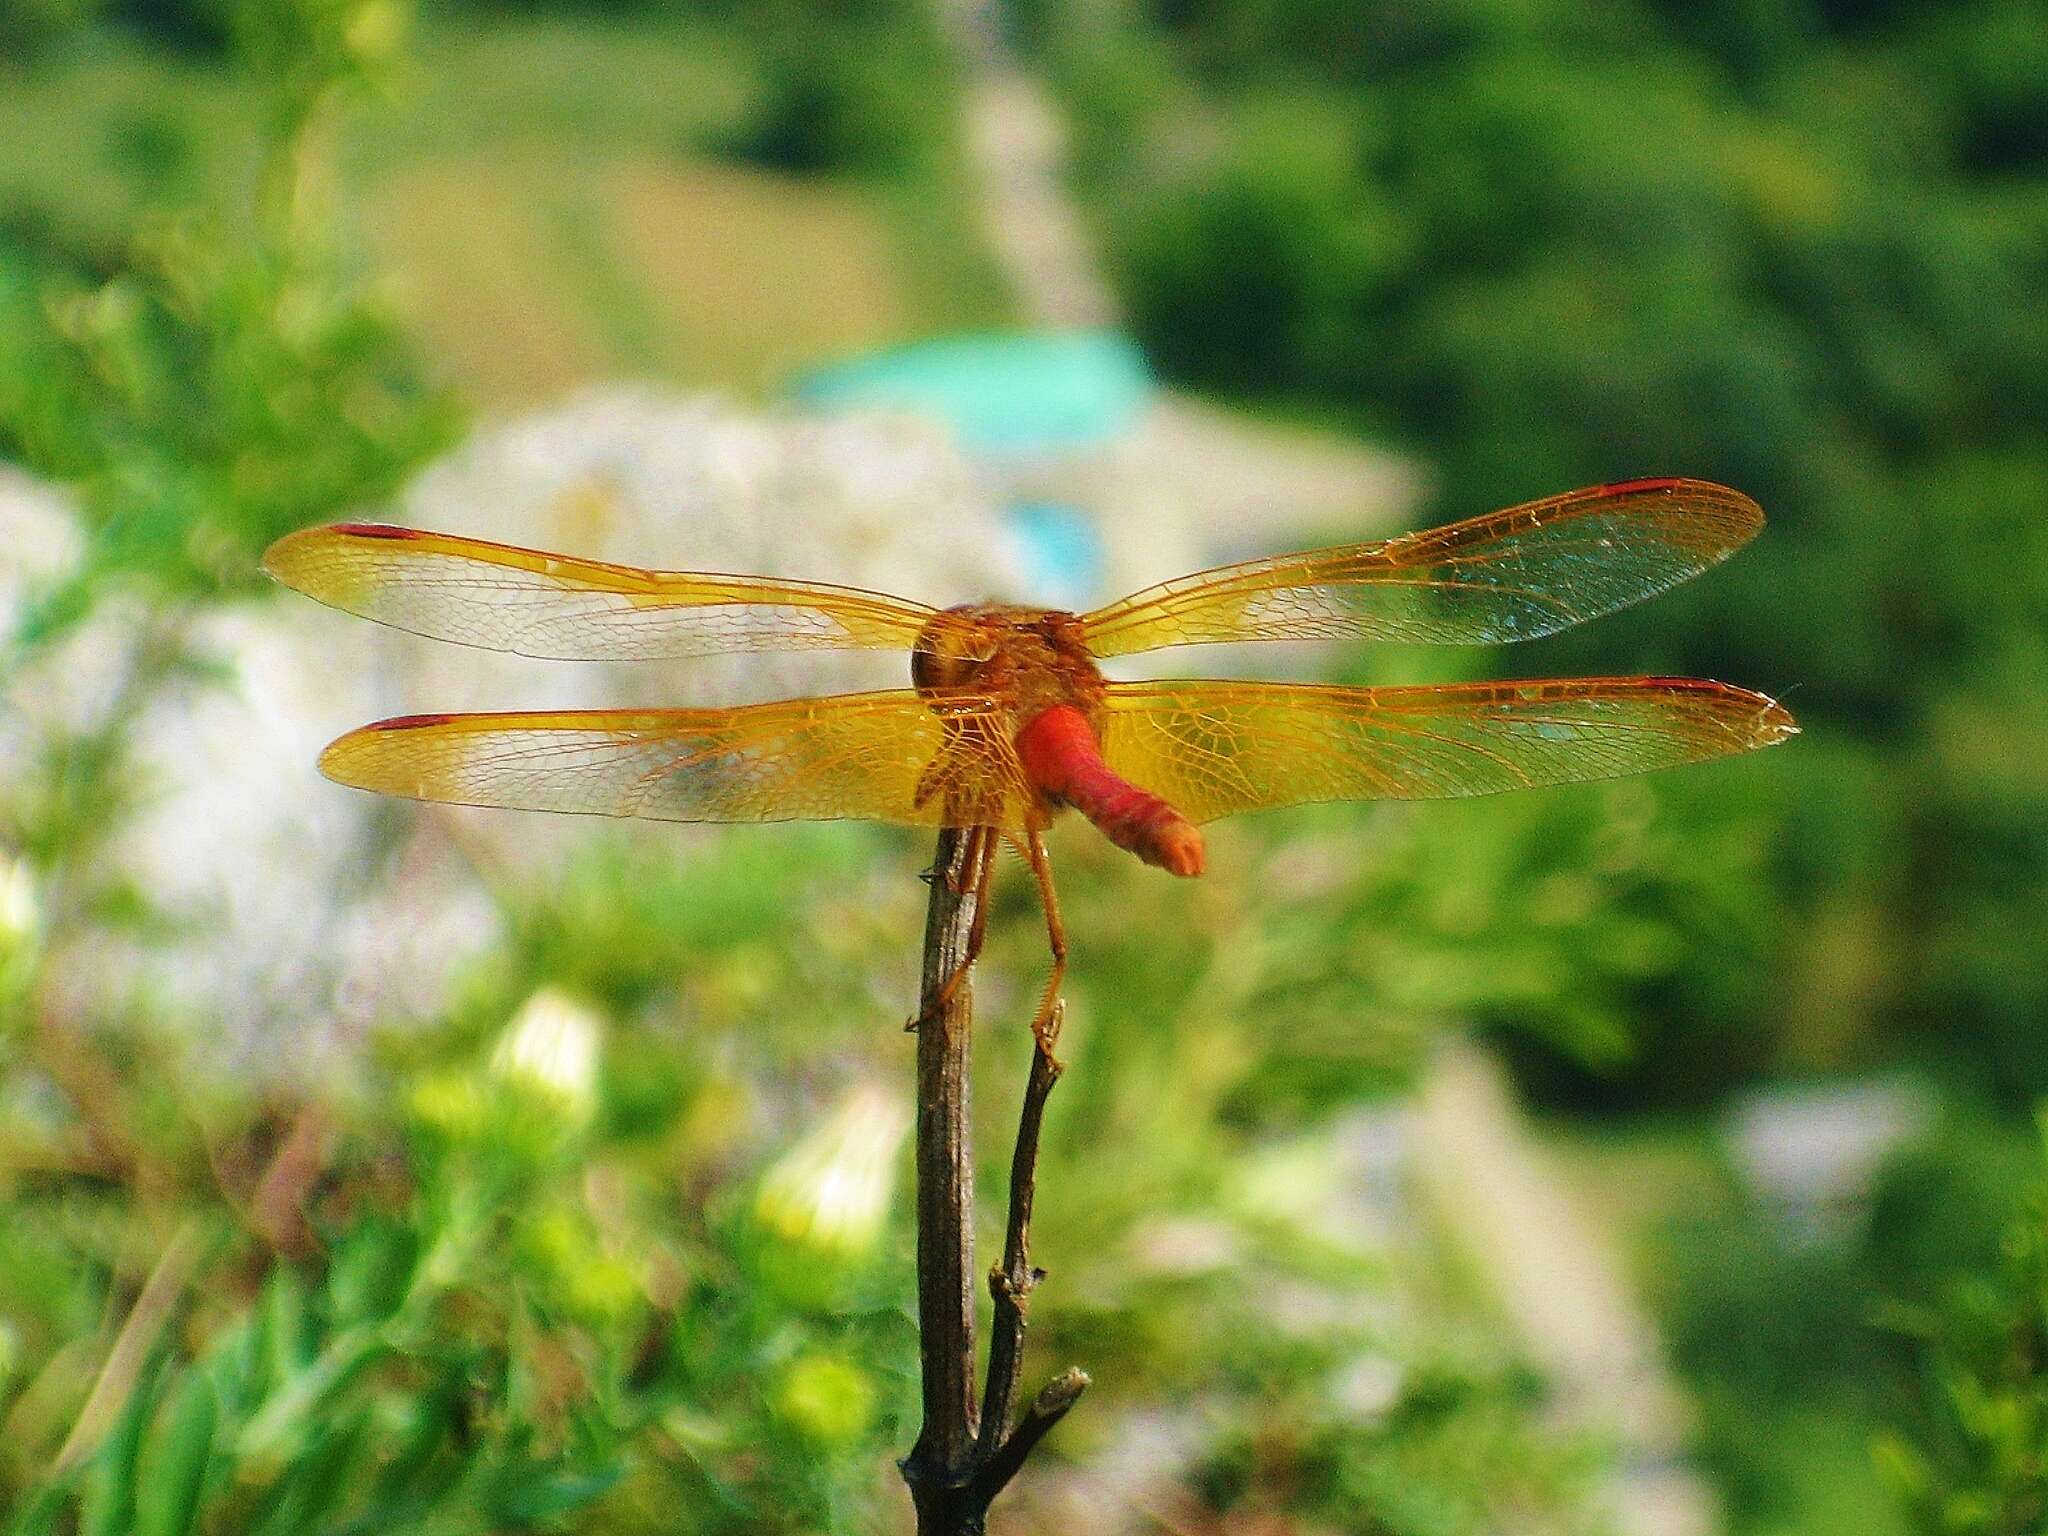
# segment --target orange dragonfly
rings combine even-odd
[[[1746,495],[1702,481],[1656,477],[1588,488],[1391,540],[1247,561],[1151,587],[1085,615],[998,603],[936,608],[842,585],[631,568],[404,527],[344,523],[286,535],[263,558],[275,578],[331,606],[428,637],[542,658],[604,660],[786,650],[876,648],[909,652],[911,687],[732,708],[437,714],[389,718],[341,736],[319,758],[324,774],[348,786],[427,801],[694,822],[853,818],[968,830],[962,877],[985,899],[1000,843],[1023,853],[1041,891],[1053,966],[1033,1027],[1045,1042],[1067,957],[1043,834],[1057,810],[1072,806],[1117,845],[1178,876],[1200,875],[1206,862],[1199,824],[1241,812],[1324,801],[1455,797],[1621,776],[1772,745],[1797,731],[1790,714],[1768,696],[1713,681],[1641,676],[1366,688],[1231,680],[1108,681],[1099,660],[1183,644],[1344,638],[1485,645],[1544,636],[1652,596],[1715,565],[1757,534],[1763,515]],[[926,1012],[942,1007],[978,953],[986,901],[979,898],[964,960]]]

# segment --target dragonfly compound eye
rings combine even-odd
[[[980,677],[996,649],[985,629],[950,611],[935,618],[920,635],[911,657],[912,680],[918,689],[928,691],[971,687]]]

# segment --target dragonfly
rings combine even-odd
[[[943,1009],[980,953],[997,854],[1019,851],[1036,881],[1052,962],[1032,1028],[1045,1046],[1068,963],[1044,832],[1069,807],[1136,858],[1180,877],[1204,873],[1203,824],[1236,814],[1315,802],[1441,799],[1596,780],[1698,762],[1776,744],[1797,732],[1792,716],[1770,696],[1703,678],[1624,676],[1369,687],[1229,679],[1109,680],[1103,660],[1172,647],[1230,642],[1361,640],[1489,645],[1545,636],[1649,598],[1716,565],[1756,536],[1764,517],[1749,496],[1705,481],[1665,477],[1599,485],[1391,539],[1245,561],[1152,586],[1085,614],[1000,602],[937,607],[839,584],[630,567],[409,527],[347,522],[288,534],[265,553],[266,571],[325,604],[423,636],[532,657],[604,661],[811,650],[882,649],[908,653],[909,687],[731,707],[418,714],[383,720],[340,736],[319,757],[321,771],[346,786],[424,801],[685,822],[746,823],[851,818],[960,831],[960,890],[977,895],[964,957],[920,1017]]]

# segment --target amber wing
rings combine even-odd
[[[915,825],[993,824],[1022,831],[1032,802],[1011,748],[982,699],[943,700],[939,711],[912,690],[899,690],[726,709],[498,713],[400,717],[350,732],[326,748],[319,765],[332,780],[366,790],[437,802],[689,822],[760,822],[856,818]]]
[[[873,648],[910,649],[935,610],[917,603],[843,586],[698,573],[653,571],[414,529],[372,524],[343,524],[294,532],[270,546],[263,567],[281,582],[334,607],[424,636],[537,657],[572,660],[673,658],[732,652]]]
[[[1751,539],[1762,526],[1762,513],[1751,499],[1725,487],[1687,479],[1651,479],[1590,488],[1386,541],[1250,561],[1151,587],[1086,616],[1083,629],[1091,651],[1104,657],[1184,644],[1261,640],[1358,638],[1419,643],[1500,643],[1546,635],[1650,597],[1715,565]]]
[[[1360,688],[1225,681],[1179,681],[1111,685],[1103,747],[1108,764],[1131,782],[1162,796],[1197,823],[1252,810],[1322,801],[1445,798],[1600,779],[1690,763],[1773,744],[1797,732],[1790,714],[1766,696],[1724,684],[1688,679],[1614,678],[1467,684],[1443,687]]]

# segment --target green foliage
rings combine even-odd
[[[417,378],[394,355],[382,321],[277,253],[229,241],[224,228],[167,230],[116,277],[96,283],[47,267],[29,269],[1,298],[0,334],[11,355],[0,412],[9,450],[25,462],[79,486],[94,546],[81,582],[130,581],[170,594],[250,582],[257,553],[277,534],[391,491],[404,471],[446,438],[444,421],[417,408]],[[40,641],[47,626],[75,616],[81,593],[53,593],[19,638]]]
[[[203,1093],[157,1042],[105,1082],[113,1097],[85,1114],[132,1116],[148,1093],[171,1101],[164,1134],[135,1148],[127,1186],[3,1188],[10,1242],[0,1266],[0,1304],[23,1354],[0,1389],[16,1439],[0,1469],[0,1506],[27,1512],[20,1529],[145,1533],[557,1529],[579,1510],[603,1506],[607,1530],[753,1530],[865,1528],[879,1447],[901,1441],[913,1339],[896,1294],[903,1256],[874,1226],[772,1224],[750,1200],[763,1161],[784,1151],[747,1133],[733,1072],[703,1071],[628,1122],[602,1109],[634,1094],[649,1032],[672,1061],[652,1000],[616,1016],[549,989],[486,1031],[459,1027],[390,1053],[397,1076],[372,1078],[351,1101],[304,1108],[288,1136],[247,1093]],[[179,1224],[169,1251],[199,1254],[169,1292],[178,1326],[160,1331],[147,1368],[53,1472],[51,1451],[79,1404],[53,1365],[79,1303],[130,1312],[120,1334],[148,1344],[147,1309],[122,1282],[127,1244]],[[690,976],[749,946],[745,914],[762,900],[756,863],[726,879],[638,894],[642,911],[686,922],[667,956]],[[829,1159],[778,1183],[780,1202],[844,1201],[853,1165]],[[290,1175],[289,1146],[310,1130],[326,1149],[266,1226],[264,1187]],[[713,1035],[765,1004],[790,1009],[780,990],[697,1002]],[[49,1041],[0,1057],[0,1082],[13,1091],[66,1047]],[[272,1162],[243,1207],[212,1187],[208,1168],[259,1170]],[[785,864],[766,895],[785,915],[817,881]],[[901,1127],[860,1175],[883,1181],[875,1209],[885,1213]],[[633,888],[628,867],[608,858],[610,898]],[[46,1286],[47,1264],[66,1265],[74,1279]]]
[[[1531,1440],[1527,1415],[1541,1404],[1539,1383],[1483,1351],[1451,1347],[1413,1361],[1369,1360],[1363,1372],[1355,1358],[1348,1388],[1386,1394],[1366,1409],[1298,1380],[1269,1397],[1256,1421],[1236,1426],[1196,1471],[1193,1484],[1202,1507],[1227,1524],[1305,1521],[1396,1536],[1435,1536],[1442,1532],[1511,1528],[1536,1533],[1600,1530],[1595,1519],[1572,1514],[1571,1492],[1585,1468]]]
[[[1829,1220],[1797,1219],[1743,1194],[1713,1148],[1690,1136],[1674,1152],[1690,1197],[1652,1199],[1666,1208],[1647,1234],[1645,1266],[1668,1344],[1700,1407],[1700,1454],[1725,1491],[1733,1530],[1833,1533],[2029,1529],[2029,1524],[1945,1527],[1931,1513],[1955,1494],[1954,1511],[1979,1508],[1995,1456],[1970,1436],[1990,1423],[1976,1405],[1999,1397],[2048,1402],[2048,1379],[2028,1352],[2032,1300],[2023,1285],[2043,1189],[2040,1143],[1981,1111],[1948,1113],[1885,1161],[1865,1207],[1841,1206]],[[2015,1425],[2022,1410],[2011,1401],[1989,1412]],[[1659,1184],[1672,1183],[1673,1150],[1665,1150]],[[1888,1475],[1872,1476],[1872,1441]]]
[[[1895,1531],[1888,1504],[1869,1476],[1868,1444],[1887,1377],[1885,1351],[1866,1323],[1872,1282],[1853,1237],[1794,1235],[1777,1216],[1738,1195],[1725,1168],[1709,1164],[1705,1196],[1660,1219],[1649,1236],[1650,1293],[1668,1346],[1698,1408],[1698,1454],[1723,1493],[1732,1531],[1761,1532],[1797,1529],[1824,1536]]]
[[[1937,1304],[1902,1302],[1885,1314],[1889,1324],[1915,1341],[1919,1392],[1912,1417],[1879,1438],[1875,1451],[1879,1470],[1907,1513],[1910,1529],[1931,1536],[1981,1536],[2038,1529],[2048,1520],[2048,1162],[2038,1158],[2023,1209],[2006,1227],[1996,1255],[1952,1276]],[[2040,1124],[2043,1142],[2048,1144],[2048,1116]]]
[[[907,1105],[874,1086],[843,1092],[850,1060],[876,1054],[912,991],[910,968],[877,982],[873,955],[915,929],[922,891],[893,839],[825,831],[772,850],[773,831],[704,841],[688,858],[605,838],[542,886],[506,890],[504,939],[479,958],[447,1019],[383,1034],[367,1076],[282,1113],[236,1086],[203,1083],[201,1058],[147,1033],[99,1042],[98,1095],[53,1103],[0,1154],[0,1304],[17,1344],[0,1399],[13,1438],[0,1463],[0,1503],[27,1513],[23,1533],[115,1520],[146,1532],[441,1530],[860,1531],[886,1528],[890,1465],[915,1430],[909,1209],[889,1192],[903,1174]],[[1475,1536],[1511,1514],[1532,1529],[1571,1530],[1589,1462],[1542,1430],[1536,1385],[1482,1334],[1422,1253],[1372,1248],[1320,1212],[1346,1194],[1344,1165],[1314,1136],[1283,1143],[1223,1107],[1264,1052],[1295,1048],[1226,1011],[1184,1011],[1182,991],[1134,985],[1149,956],[1204,953],[1227,973],[1239,931],[1229,922],[1193,935],[1143,872],[1110,865],[1124,919],[1097,986],[1078,996],[1043,1174],[1041,1249],[1060,1266],[1036,1321],[1049,1358],[1085,1357],[1102,1383],[1073,1433],[1114,1435],[1118,1413],[1156,1401],[1201,1401],[1195,1488],[1219,1510],[1287,1509],[1348,1528]],[[140,1340],[137,1274],[167,1266],[165,1232],[191,1258],[142,1371],[81,1456],[53,1473],[52,1452],[87,1415],[75,1342],[103,1315]],[[983,1105],[1011,1103],[1031,1046],[1016,1022],[1042,960],[1037,914],[1021,899],[998,914],[984,986]],[[72,1042],[8,1033],[0,1092],[78,1080]],[[84,1133],[120,1147],[121,1176],[17,1179]],[[1176,1223],[1235,1257],[1192,1265],[1171,1256]],[[1297,1297],[1300,1319],[1274,1327],[1273,1296]],[[986,1186],[1000,1187],[999,1137],[987,1137]],[[290,1149],[310,1134],[321,1149],[299,1174]]]
[[[652,1244],[605,1230],[578,1189],[586,1177],[628,1178],[632,1208],[652,1194],[564,1123],[547,1142],[530,1135],[541,1108],[500,1071],[469,1077],[468,1113],[454,1113],[435,1079],[415,1090],[410,1124],[354,1126],[327,1176],[333,1198],[314,1219],[319,1261],[270,1258],[241,1238],[222,1256],[184,1331],[197,1342],[140,1383],[80,1475],[17,1487],[22,1504],[53,1520],[76,1503],[82,1531],[280,1531],[556,1529],[573,1511],[608,1500],[622,1529],[662,1529],[652,1511],[687,1496],[699,1529],[771,1529],[770,1519],[823,1522],[867,1477],[863,1461],[848,1455],[878,1428],[874,1402],[887,1382],[893,1413],[901,1384],[877,1373],[910,1342],[894,1309],[811,1309],[761,1281],[775,1239],[731,1214]],[[651,1494],[644,1482],[676,1453],[689,1458],[688,1493]],[[60,1215],[30,1206],[11,1213],[19,1227]],[[671,1302],[651,1307],[646,1287],[658,1270]],[[771,1432],[793,1415],[798,1435]]]
[[[2041,967],[2011,964],[2010,934],[2032,929],[2048,869],[2039,763],[2048,739],[2029,677],[2039,665],[2038,505],[2048,482],[2048,329],[2032,296],[2048,278],[2048,170],[2039,139],[2038,15],[2002,0],[1927,10],[1886,6],[1590,8],[1540,0],[1430,7],[1290,0],[1113,7],[1047,1],[1026,32],[1080,116],[1081,178],[1146,344],[1172,375],[1234,396],[1297,401],[1402,435],[1438,472],[1445,512],[1464,515],[1565,487],[1666,470],[1716,477],[1757,494],[1774,520],[1765,543],[1694,589],[1543,647],[1540,669],[1697,671],[1790,690],[1809,733],[1772,771],[1775,866],[1754,922],[1783,938],[1757,960],[1743,1065],[1842,1066],[1902,1038],[1950,1076],[2022,1107],[2043,1093]],[[1818,926],[1842,941],[1832,951],[1803,938]]]
[[[1359,125],[1351,114],[1293,96],[1263,106],[1233,139],[1221,163],[1205,169],[1200,195],[1167,199],[1125,227],[1122,260],[1130,270],[1143,273],[1136,318],[1160,362],[1177,373],[1212,383],[1286,378],[1293,370],[1341,367],[1359,318],[1373,307],[1402,266],[1407,233],[1392,202],[1365,185],[1357,175]]]
[[[61,40],[77,35],[104,10],[103,0],[0,0],[0,59],[29,59]]]
[[[749,121],[728,144],[737,156],[776,169],[805,173],[889,174],[929,164],[952,136],[956,94],[935,8],[923,0],[885,0],[830,7],[763,0],[743,8],[748,26],[760,44],[760,90]]]
[[[106,270],[95,270],[71,252],[0,239],[0,452],[75,490],[90,546],[75,578],[28,610],[13,641],[33,645],[77,619],[102,591],[125,584],[171,599],[252,582],[257,553],[278,534],[388,494],[425,455],[449,440],[449,409],[425,395],[413,361],[383,315],[352,284],[319,219],[318,159],[327,116],[384,67],[401,17],[386,0],[319,6],[248,5],[236,13],[243,57],[269,88],[270,143],[256,178],[234,205],[156,218]]]

